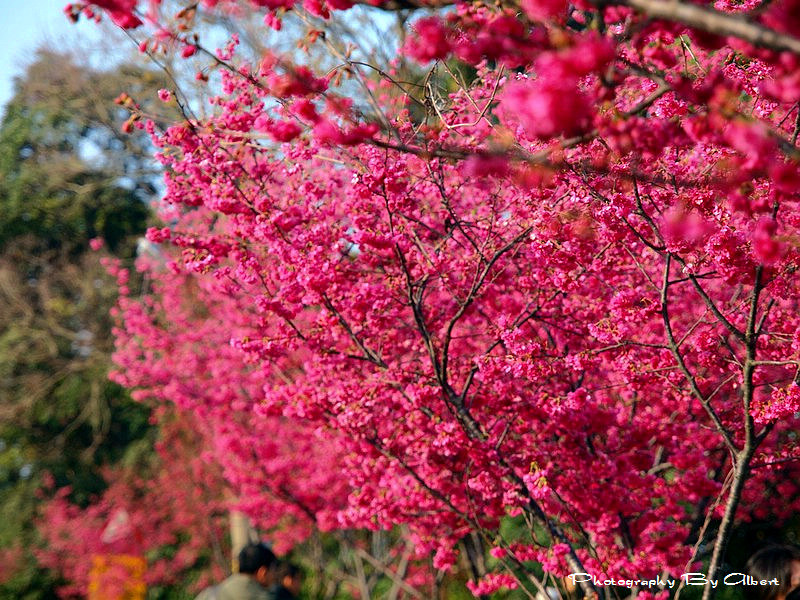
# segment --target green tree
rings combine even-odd
[[[131,135],[120,132],[120,126],[127,116],[127,111],[114,103],[114,98],[132,82],[135,89],[126,91],[132,96],[152,97],[155,89],[164,83],[155,72],[127,66],[111,73],[88,69],[70,55],[41,49],[23,77],[16,81],[16,93],[7,106],[0,133],[0,175],[3,179],[0,196],[3,214],[0,218],[0,246],[5,247],[10,241],[26,235],[36,237],[46,248],[65,248],[73,252],[85,251],[89,238],[104,236],[113,252],[131,253],[119,246],[141,230],[147,215],[146,201],[155,193],[154,179],[157,171],[152,159],[148,137],[141,132]]]
[[[147,137],[139,130],[128,136],[119,130],[127,115],[113,100],[123,89],[133,96],[153,96],[164,80],[155,72],[129,65],[108,72],[91,69],[71,55],[41,49],[17,85],[0,124],[0,302],[4,307],[0,314],[0,558],[9,559],[0,573],[0,598],[48,598],[54,596],[55,577],[37,568],[31,550],[36,544],[35,519],[43,483],[51,478],[56,486],[71,485],[73,501],[84,505],[104,489],[102,466],[136,459],[153,452],[148,409],[132,400],[107,378],[113,347],[109,311],[116,299],[117,285],[100,264],[99,255],[89,250],[89,241],[97,236],[107,241],[106,255],[128,262],[134,256],[137,237],[143,232],[149,212],[147,202],[156,190],[156,171]]]

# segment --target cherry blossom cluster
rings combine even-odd
[[[574,2],[525,0],[518,5],[475,2],[413,20],[403,50],[427,82],[411,88],[399,76],[402,64],[376,65],[358,97],[329,73],[269,53],[257,66],[237,62],[233,45],[216,55],[222,83],[212,118],[187,120],[160,132],[148,122],[167,172],[161,226],[147,233],[160,256],[139,262],[153,284],[150,294],[120,302],[116,378],[145,397],[193,412],[213,433],[208,440],[243,508],[288,542],[305,528],[408,528],[419,558],[431,555],[436,569],[452,567],[467,537],[476,533],[495,559],[470,587],[477,595],[516,585],[535,590],[534,562],[551,575],[582,572],[617,578],[679,574],[700,565],[695,536],[708,534],[709,570],[716,570],[732,526],[742,519],[788,516],[797,506],[798,369],[800,362],[798,187],[800,5],[794,0],[765,3]],[[160,28],[157,2],[144,13],[132,2],[95,3],[123,27]],[[321,18],[352,3],[254,3],[272,26],[289,9]],[[525,522],[524,535],[503,536],[501,521]],[[435,94],[430,79],[450,76],[450,92]],[[469,82],[452,69],[456,62],[474,69]],[[227,10],[222,1],[204,3],[206,10]],[[191,43],[180,29],[168,36]]]

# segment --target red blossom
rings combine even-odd
[[[438,17],[428,17],[417,20],[414,24],[413,28],[415,36],[409,39],[404,50],[408,55],[422,63],[445,58],[451,52],[451,45],[448,40],[447,29]]]
[[[440,63],[424,80],[400,77],[401,62],[373,66],[361,97],[337,79],[344,69],[325,77],[270,52],[255,71],[235,66],[224,75],[211,117],[171,127],[155,138],[167,173],[161,209],[167,227],[148,232],[164,256],[139,258],[151,286],[143,297],[120,300],[115,379],[140,395],[197,416],[207,429],[206,450],[248,513],[286,547],[319,529],[404,528],[417,556],[444,570],[457,564],[459,539],[497,536],[503,518],[522,515],[539,531],[558,523],[566,532],[541,546],[513,545],[510,553],[558,577],[577,561],[588,571],[615,577],[681,572],[697,557],[689,539],[694,524],[718,516],[728,505],[737,523],[754,518],[787,519],[797,508],[798,451],[792,440],[798,393],[792,379],[798,351],[799,175],[794,158],[797,58],[730,37],[733,54],[697,26],[652,18],[637,8],[530,0],[517,13],[505,5],[465,3],[410,23],[403,54],[422,63],[454,56],[470,69]],[[739,498],[724,485],[733,466],[720,460],[749,437],[773,469],[753,469]],[[737,16],[794,34],[793,1]],[[470,588],[480,594],[515,585],[500,566]],[[322,18],[350,3],[305,0],[303,7]],[[254,4],[274,10],[292,7],[293,1],[260,0]],[[718,11],[736,12],[740,4],[720,2]]]
[[[578,89],[577,79],[556,79],[542,78],[533,80],[518,80],[506,86],[502,97],[503,113],[511,118],[518,119],[524,131],[534,137],[547,138],[562,135],[571,136],[586,130],[590,123],[591,110],[589,98]]]

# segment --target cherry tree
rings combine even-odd
[[[212,433],[207,438],[248,513],[272,526],[303,512],[324,529],[405,527],[417,558],[432,554],[435,568],[448,570],[462,552],[472,567],[471,590],[479,596],[507,586],[533,596],[555,578],[574,572],[637,580],[701,569],[713,580],[721,570],[732,529],[738,521],[789,516],[797,505],[798,331],[798,134],[800,130],[800,5],[794,0],[699,3],[656,0],[587,1],[525,0],[519,3],[378,2],[376,10],[421,12],[403,23],[402,56],[386,65],[363,62],[355,48],[325,34],[325,22],[355,5],[347,0],[204,2],[172,14],[157,2],[110,0],[67,7],[70,16],[99,16],[98,7],[140,40],[143,53],[174,53],[203,62],[197,78],[218,77],[211,117],[199,119],[179,88],[161,92],[162,100],[178,104],[187,118],[162,132],[132,103],[128,127],[144,127],[152,134],[167,172],[161,227],[147,233],[155,251],[138,264],[153,283],[150,294],[120,302],[116,378],[141,394],[194,413]],[[202,12],[222,11],[235,20],[257,10],[274,30],[290,17],[306,27],[306,43],[333,58],[335,69],[317,73],[293,53],[267,52],[257,63],[237,59],[237,38],[215,51],[203,45]],[[584,594],[609,593],[584,580]],[[644,598],[667,590],[632,588]]]

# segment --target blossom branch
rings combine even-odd
[[[757,46],[781,52],[785,50],[800,55],[800,40],[792,36],[780,33],[739,15],[725,13],[709,7],[672,0],[622,0],[610,2],[596,2],[600,6],[618,4],[628,6],[652,18],[680,23],[696,29],[717,35],[736,37]]]
[[[706,410],[731,453],[735,455],[739,452],[731,435],[710,403],[700,390],[694,377],[689,370],[679,349],[673,332],[668,305],[668,291],[671,284],[669,278],[672,257],[672,253],[667,253],[661,292],[661,312],[669,347],[680,369],[684,375],[694,396],[698,399]]]

